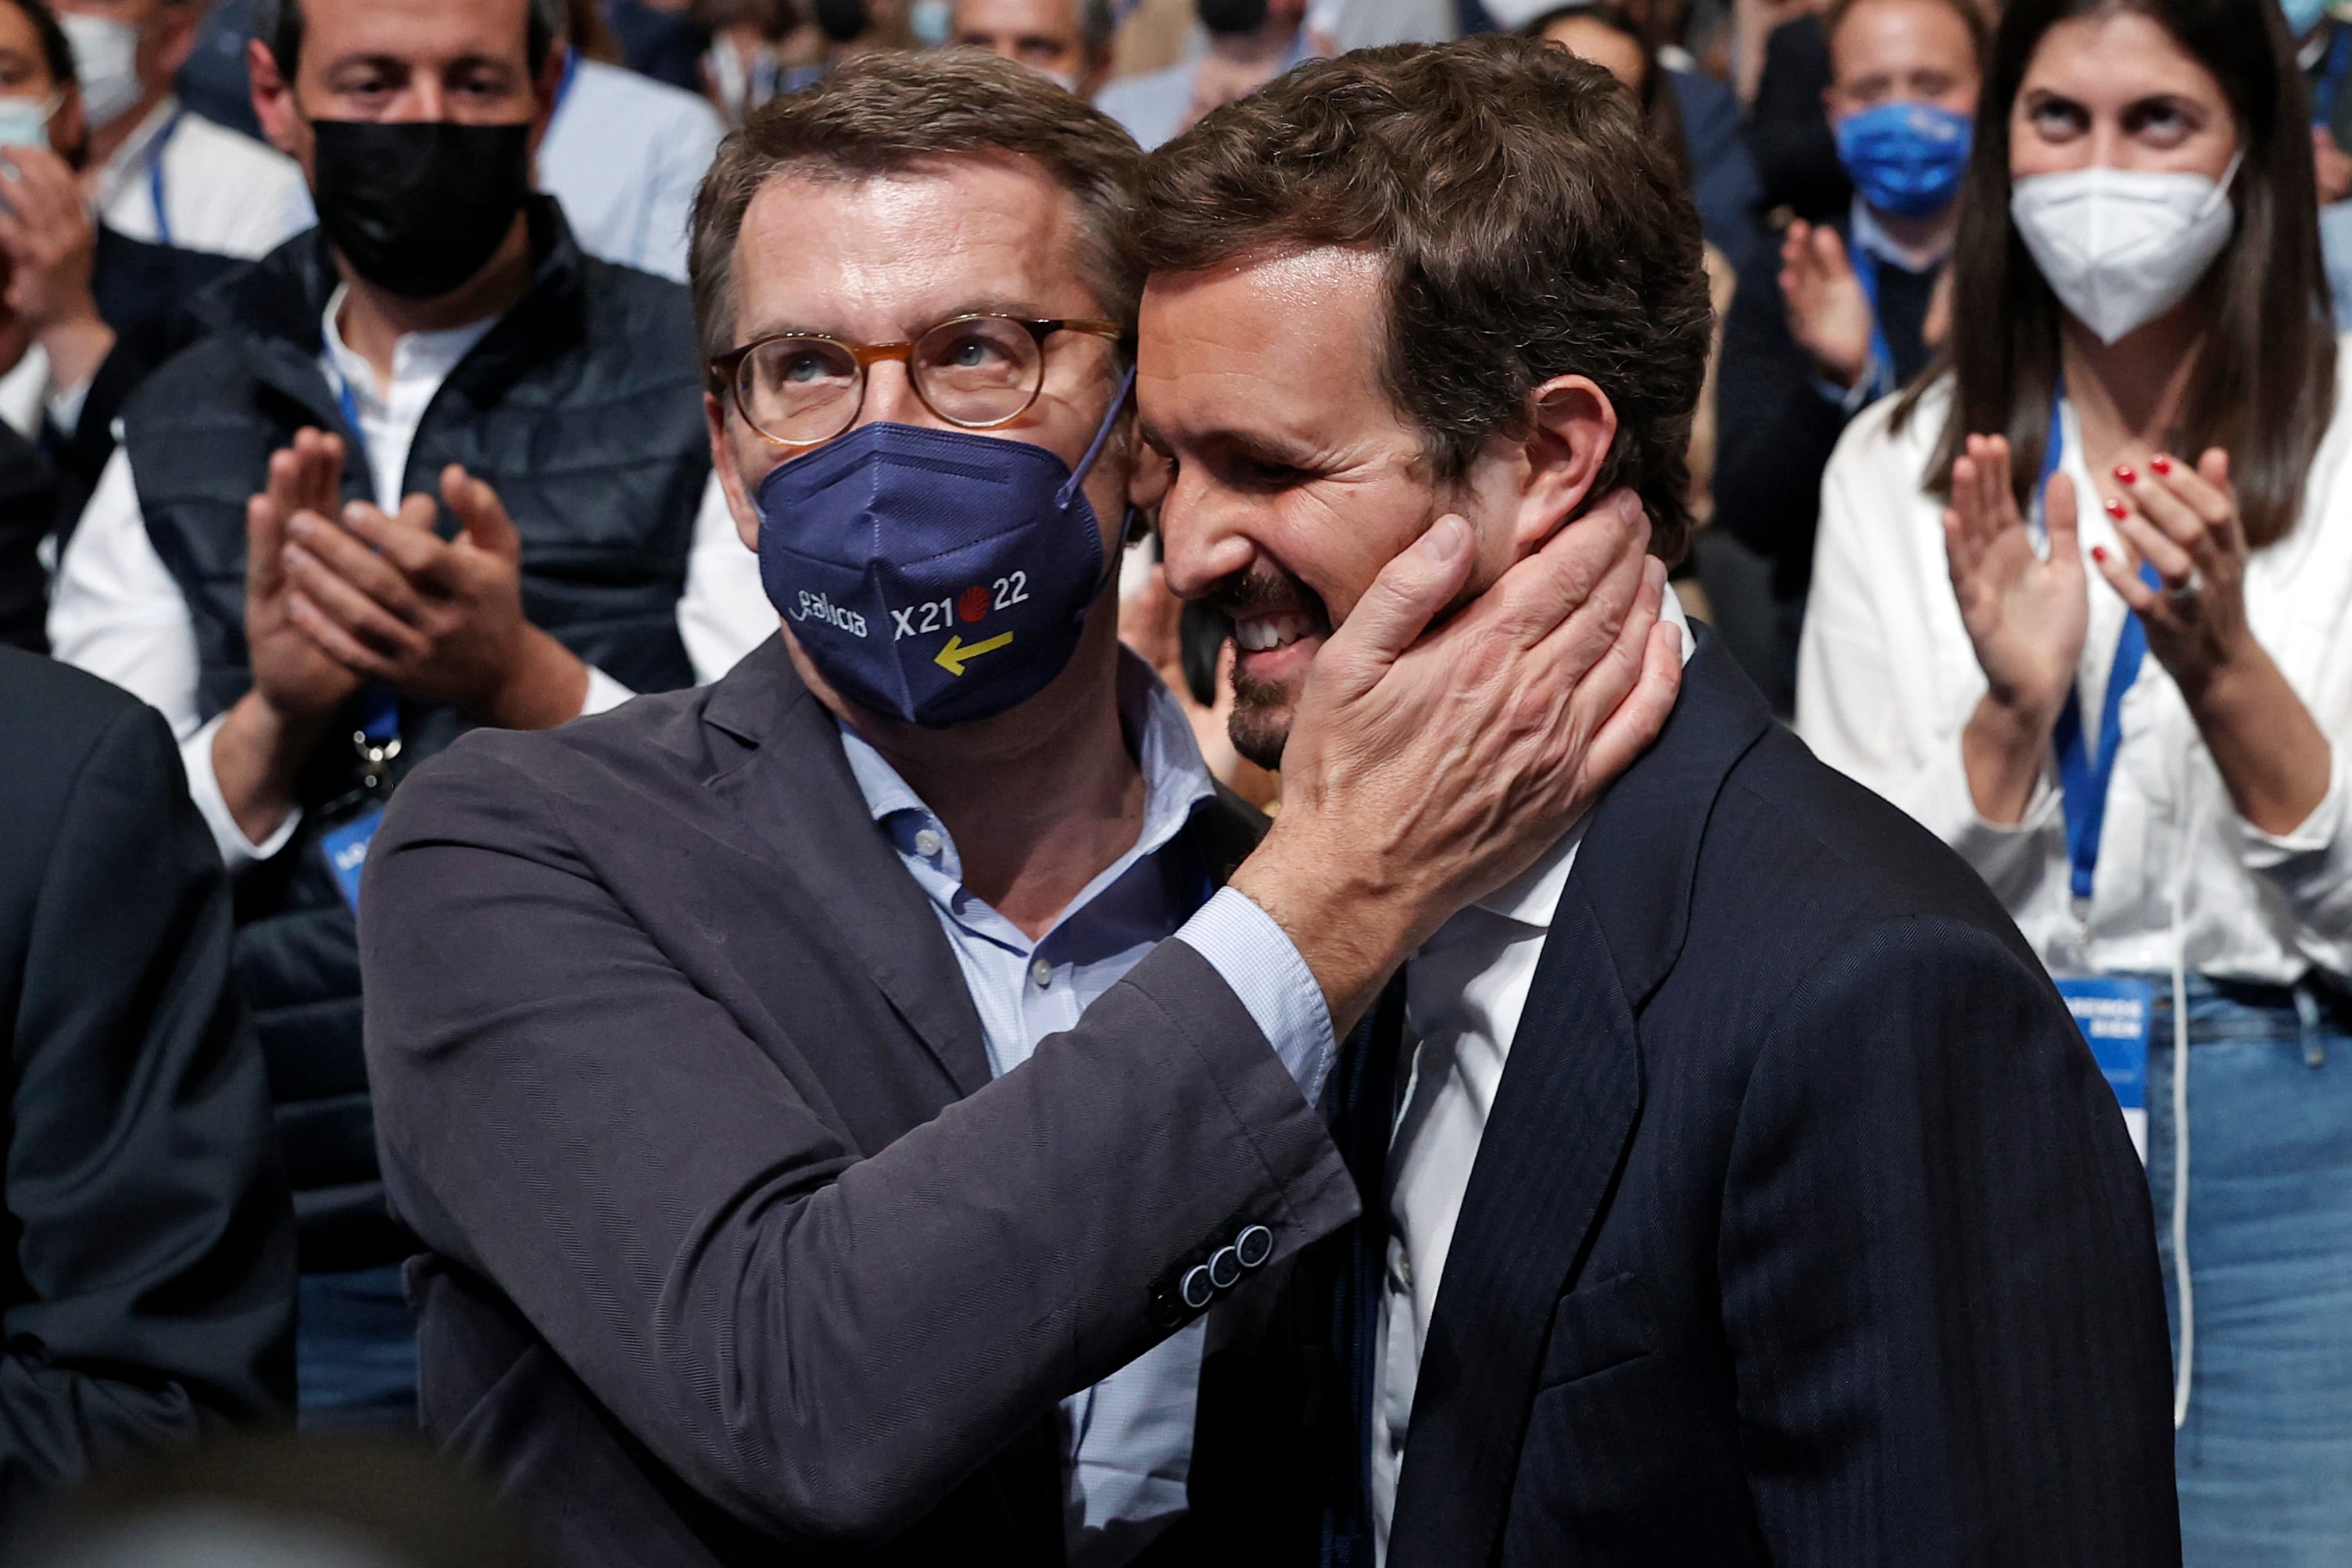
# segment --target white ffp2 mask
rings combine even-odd
[[[138,27],[121,20],[64,11],[57,18],[71,44],[86,116],[94,129],[104,129],[135,108],[145,91],[136,66],[141,34]]]
[[[2197,174],[2125,170],[2102,166],[2021,178],[2014,184],[2010,212],[2021,237],[2060,303],[2105,342],[2112,343],[2172,309],[2195,288],[2234,232],[2235,212],[2226,195],[2244,154],[2240,153],[2219,182]]]

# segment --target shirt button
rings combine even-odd
[[[1049,988],[1053,975],[1053,966],[1042,957],[1033,963],[1030,972],[1032,980],[1039,989]]]
[[[927,858],[935,858],[940,854],[944,846],[940,835],[927,826],[918,831],[914,838],[914,847],[919,856]]]

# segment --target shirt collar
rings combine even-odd
[[[176,95],[167,94],[136,126],[100,169],[98,183],[101,188],[110,192],[134,174],[143,176],[150,157],[160,151],[154,144],[179,114],[182,105]]]
[[[1852,200],[1849,230],[1851,244],[1855,247],[1867,250],[1874,257],[1914,274],[1923,270],[1915,257],[1897,245],[1878,222],[1860,195],[1856,194]],[[1946,258],[1939,256],[1928,259],[1928,270]]]
[[[416,383],[437,385],[495,326],[499,317],[494,316],[452,328],[404,334],[394,342],[394,384]],[[338,317],[348,294],[348,286],[340,284],[332,290],[323,311],[321,330],[325,355],[332,366],[339,384],[349,387],[358,401],[381,407],[389,403],[394,387],[377,388],[373,366],[341,337]]]
[[[1536,862],[1519,876],[1472,907],[1535,930],[1548,930],[1557,911],[1577,854],[1593,813],[1589,807]],[[1685,665],[1696,651],[1695,633],[1671,585],[1664,593],[1659,618],[1678,627],[1682,642],[1682,658]]]
[[[1136,846],[1123,860],[1150,855],[1171,842],[1201,806],[1214,798],[1217,791],[1183,709],[1149,665],[1122,646],[1117,675],[1118,700],[1125,730],[1133,737],[1145,788],[1143,820]],[[847,724],[836,719],[847,762],[874,821],[886,826],[902,814],[913,813],[930,823],[934,815],[879,752]]]

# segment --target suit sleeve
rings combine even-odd
[[[293,1216],[277,1154],[260,1057],[230,985],[230,896],[209,836],[186,799],[171,736],[152,709],[127,706],[80,767],[51,847],[35,909],[16,1018],[5,1196],[26,1298],[7,1307],[0,1370],[0,1508],[72,1479],[98,1459],[194,1434],[213,1418],[261,1419],[292,1405]]]
[[[2030,959],[1979,928],[1916,917],[1881,923],[1832,954],[1802,982],[1756,1064],[1734,1142],[1718,1253],[1725,1327],[1736,1365],[1744,1444],[1761,1531],[1774,1562],[1974,1565],[2028,1562],[2178,1563],[2167,1330],[2147,1190],[2112,1096],[2059,1002]]]
[[[403,1215],[436,1249],[491,1279],[607,1410],[693,1489],[785,1542],[873,1547],[915,1519],[1053,1404],[1126,1363],[1192,1314],[1169,1310],[1177,1273],[1253,1222],[1274,1231],[1272,1264],[1355,1215],[1354,1187],[1322,1124],[1238,1000],[1199,953],[1168,942],[1026,1063],[864,1159],[817,1100],[716,1001],[698,989],[590,869],[521,775],[480,746],[446,753],[404,784],[370,860],[361,911],[371,1074],[387,1175]]]

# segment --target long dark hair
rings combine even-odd
[[[2187,395],[2176,447],[2189,456],[2210,445],[2226,448],[2250,545],[2269,545],[2293,530],[2311,458],[2334,414],[2336,343],[2317,232],[2310,101],[2277,5],[2243,0],[2011,0],[1995,34],[1955,244],[1952,321],[1946,348],[1895,410],[1894,427],[1899,431],[1945,370],[1955,381],[1950,414],[1924,483],[1935,494],[1948,495],[1951,468],[1969,433],[2006,434],[2021,504],[2042,466],[2060,363],[2060,307],[2011,222],[2010,115],[2030,62],[2044,34],[2060,21],[2133,11],[2152,18],[2218,79],[2241,126],[2244,158],[2230,194],[2238,216],[2233,235],[2194,293],[2207,322],[2199,365]]]

